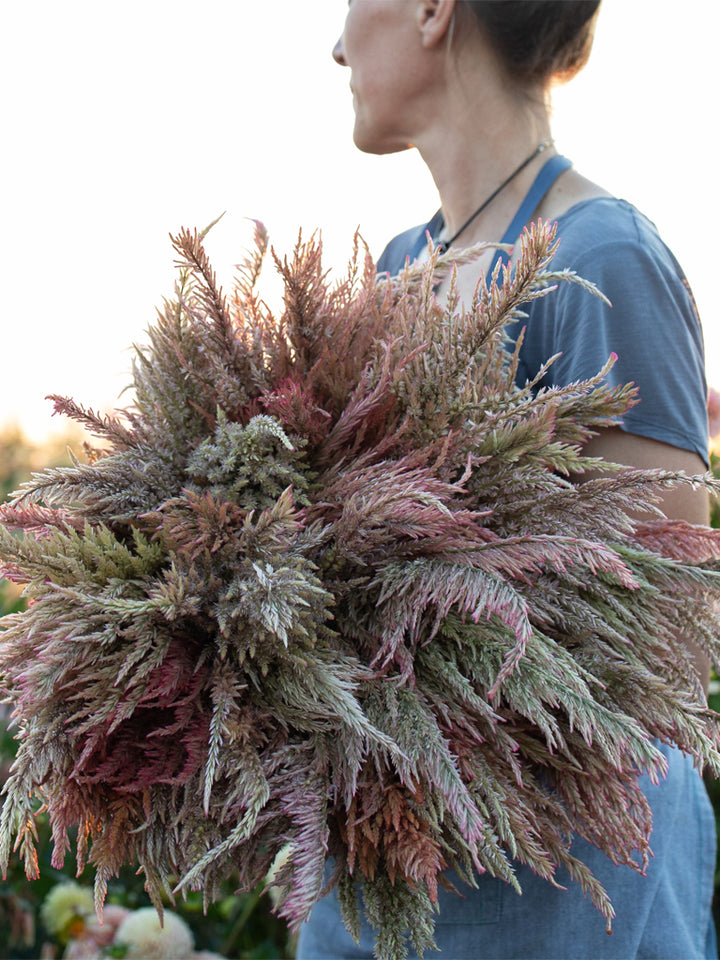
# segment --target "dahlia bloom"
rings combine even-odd
[[[192,931],[182,918],[170,911],[164,911],[162,919],[154,907],[147,907],[133,911],[122,921],[115,934],[113,944],[125,946],[127,960],[185,960],[193,955],[194,941]]]
[[[41,918],[48,932],[62,939],[76,936],[84,930],[90,918],[94,918],[94,907],[92,891],[72,881],[68,881],[56,884],[48,893],[41,907]]]

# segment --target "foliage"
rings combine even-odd
[[[720,528],[720,498],[715,498],[711,500],[711,509],[710,524],[715,529]],[[720,457],[715,453],[711,451],[710,458],[710,468],[714,476],[720,480]]]
[[[570,478],[600,465],[580,452],[585,441],[633,403],[632,388],[606,388],[602,378],[538,392],[514,386],[515,358],[504,351],[503,328],[528,302],[577,277],[552,271],[553,232],[538,225],[525,235],[516,269],[479,288],[471,306],[459,308],[453,280],[446,308],[434,296],[436,277],[453,269],[449,254],[394,279],[379,278],[359,244],[345,281],[329,284],[315,238],[276,264],[285,282],[284,313],[274,318],[254,290],[265,243],[262,231],[229,299],[218,288],[198,235],[183,231],[175,242],[182,270],[175,298],[166,304],[134,364],[135,402],[122,416],[102,417],[60,397],[56,405],[106,444],[82,463],[36,475],[5,508],[0,545],[7,575],[27,586],[28,611],[8,617],[0,655],[3,687],[16,704],[21,746],[6,788],[0,856],[6,864],[15,841],[31,877],[38,874],[32,823],[38,801],[50,810],[57,869],[72,843],[80,867],[93,864],[98,910],[122,865],[139,862],[152,902],[193,890],[212,902],[232,877],[251,890],[278,858],[279,913],[296,930],[322,892],[325,861],[331,854],[347,924],[357,918],[356,883],[384,958],[404,956],[407,929],[418,951],[431,947],[436,888],[448,866],[467,878],[484,869],[515,885],[511,860],[526,862],[548,880],[562,863],[611,924],[613,909],[604,890],[569,848],[575,833],[591,840],[614,861],[641,869],[648,851],[649,810],[637,783],[639,771],[662,775],[664,761],[652,740],[672,741],[718,772],[717,719],[704,705],[678,627],[717,660],[718,535],[659,517],[636,525],[630,511],[653,511],[658,492],[680,482],[714,487],[711,479],[602,466],[610,475],[574,486]]]

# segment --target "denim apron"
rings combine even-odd
[[[702,780],[691,760],[674,747],[659,746],[669,761],[667,777],[655,786],[645,775],[640,782],[653,811],[652,857],[645,876],[625,866],[615,867],[597,848],[580,839],[573,844],[572,853],[584,861],[608,891],[616,911],[612,934],[607,935],[605,920],[561,869],[556,879],[568,889],[557,889],[525,866],[517,865],[516,874],[522,890],[521,897],[506,882],[484,875],[477,877],[478,888],[461,887],[462,896],[439,889],[436,941],[441,952],[425,954],[429,960],[592,960],[716,960],[717,952],[711,906],[715,857],[715,828],[713,812]],[[363,922],[360,944],[356,946],[342,924],[335,892],[317,904],[300,933],[297,960],[345,960],[373,957],[374,932]],[[418,956],[410,949],[409,958]]]

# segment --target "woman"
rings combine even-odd
[[[704,472],[708,458],[701,330],[684,277],[651,223],[629,205],[582,177],[553,149],[547,96],[552,82],[569,79],[586,63],[598,2],[501,0],[351,0],[343,35],[333,51],[336,62],[350,68],[355,115],[354,142],[363,151],[380,154],[416,147],[431,171],[440,194],[441,210],[426,224],[400,235],[387,246],[378,266],[393,273],[426,250],[428,236],[450,248],[484,240],[516,241],[526,223],[540,218],[557,222],[561,244],[553,268],[568,267],[598,285],[613,303],[612,309],[571,284],[530,306],[518,377],[524,384],[553,354],[562,353],[545,378],[558,386],[596,374],[613,351],[620,357],[607,378],[613,383],[636,382],[641,402],[626,415],[622,427],[607,429],[587,445],[586,453],[633,466]],[[604,921],[570,880],[567,890],[556,889],[518,864],[522,899],[501,881],[482,875],[478,890],[463,889],[464,899],[441,891],[437,936],[442,958],[688,958],[717,956],[710,907],[715,842],[712,812],[698,774],[679,752],[668,748],[669,774],[661,785],[644,784],[654,813],[653,857],[646,877],[624,867],[614,867],[600,852],[581,841],[572,847],[609,890],[617,913],[613,936],[606,936]],[[371,957],[373,937],[367,929],[358,948],[344,931],[334,897],[320,902],[301,933],[298,957]],[[704,494],[683,489],[668,494],[662,507],[669,516],[707,524],[707,503]],[[467,300],[493,260],[492,253],[458,270],[459,290]],[[706,684],[708,665],[698,653],[695,661]]]

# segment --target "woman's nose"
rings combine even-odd
[[[347,65],[344,55],[343,44],[343,39],[341,35],[335,45],[332,52],[333,59],[340,65],[345,66]]]

